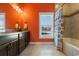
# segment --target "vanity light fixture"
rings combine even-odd
[[[28,24],[26,22],[24,25],[24,29],[23,27],[24,30],[28,30]]]

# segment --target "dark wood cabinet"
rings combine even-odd
[[[0,56],[8,56],[8,45],[10,44],[3,44],[5,45],[1,45],[0,48]]]
[[[17,39],[9,43],[8,50],[8,56],[14,56],[18,55],[18,40]]]
[[[20,54],[26,47],[29,43],[30,41],[30,32],[19,32],[17,33],[9,35],[11,34],[7,35],[2,36],[4,35],[0,36],[0,56],[16,56]]]
[[[24,32],[19,34],[19,40],[18,38],[19,44],[19,53],[21,53],[25,48],[25,44],[24,35],[23,37]]]
[[[25,39],[25,47],[28,46],[29,42],[30,42],[30,32],[25,33],[27,32],[24,33]]]

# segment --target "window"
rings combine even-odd
[[[39,38],[53,38],[53,23],[54,17],[52,16],[54,16],[53,12],[47,12],[43,13],[45,12],[40,12],[39,15]]]

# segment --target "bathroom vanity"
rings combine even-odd
[[[28,31],[19,31],[21,32],[14,31],[10,31],[12,32],[4,32],[0,33],[0,56],[16,56],[20,54],[28,45],[30,41],[30,32]]]

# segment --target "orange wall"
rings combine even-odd
[[[53,4],[34,4],[28,3],[30,4],[19,4],[17,5],[21,7],[20,8],[24,11],[25,14],[20,14],[15,11],[9,4],[0,4],[0,12],[5,12],[6,14],[6,27],[9,28],[14,28],[14,27],[17,21],[18,23],[19,21],[19,24],[21,27],[22,28],[25,22],[28,24],[30,32],[31,32],[31,41],[34,42],[51,42],[54,40],[50,39],[43,39],[45,40],[39,39],[39,12],[54,12],[55,7],[54,9],[55,5]]]
[[[5,13],[6,15],[6,28],[14,28],[17,21],[18,22],[19,20],[19,24],[21,20],[19,14],[8,4],[6,4],[0,3],[0,13]],[[18,16],[19,16],[19,17],[18,18]]]

